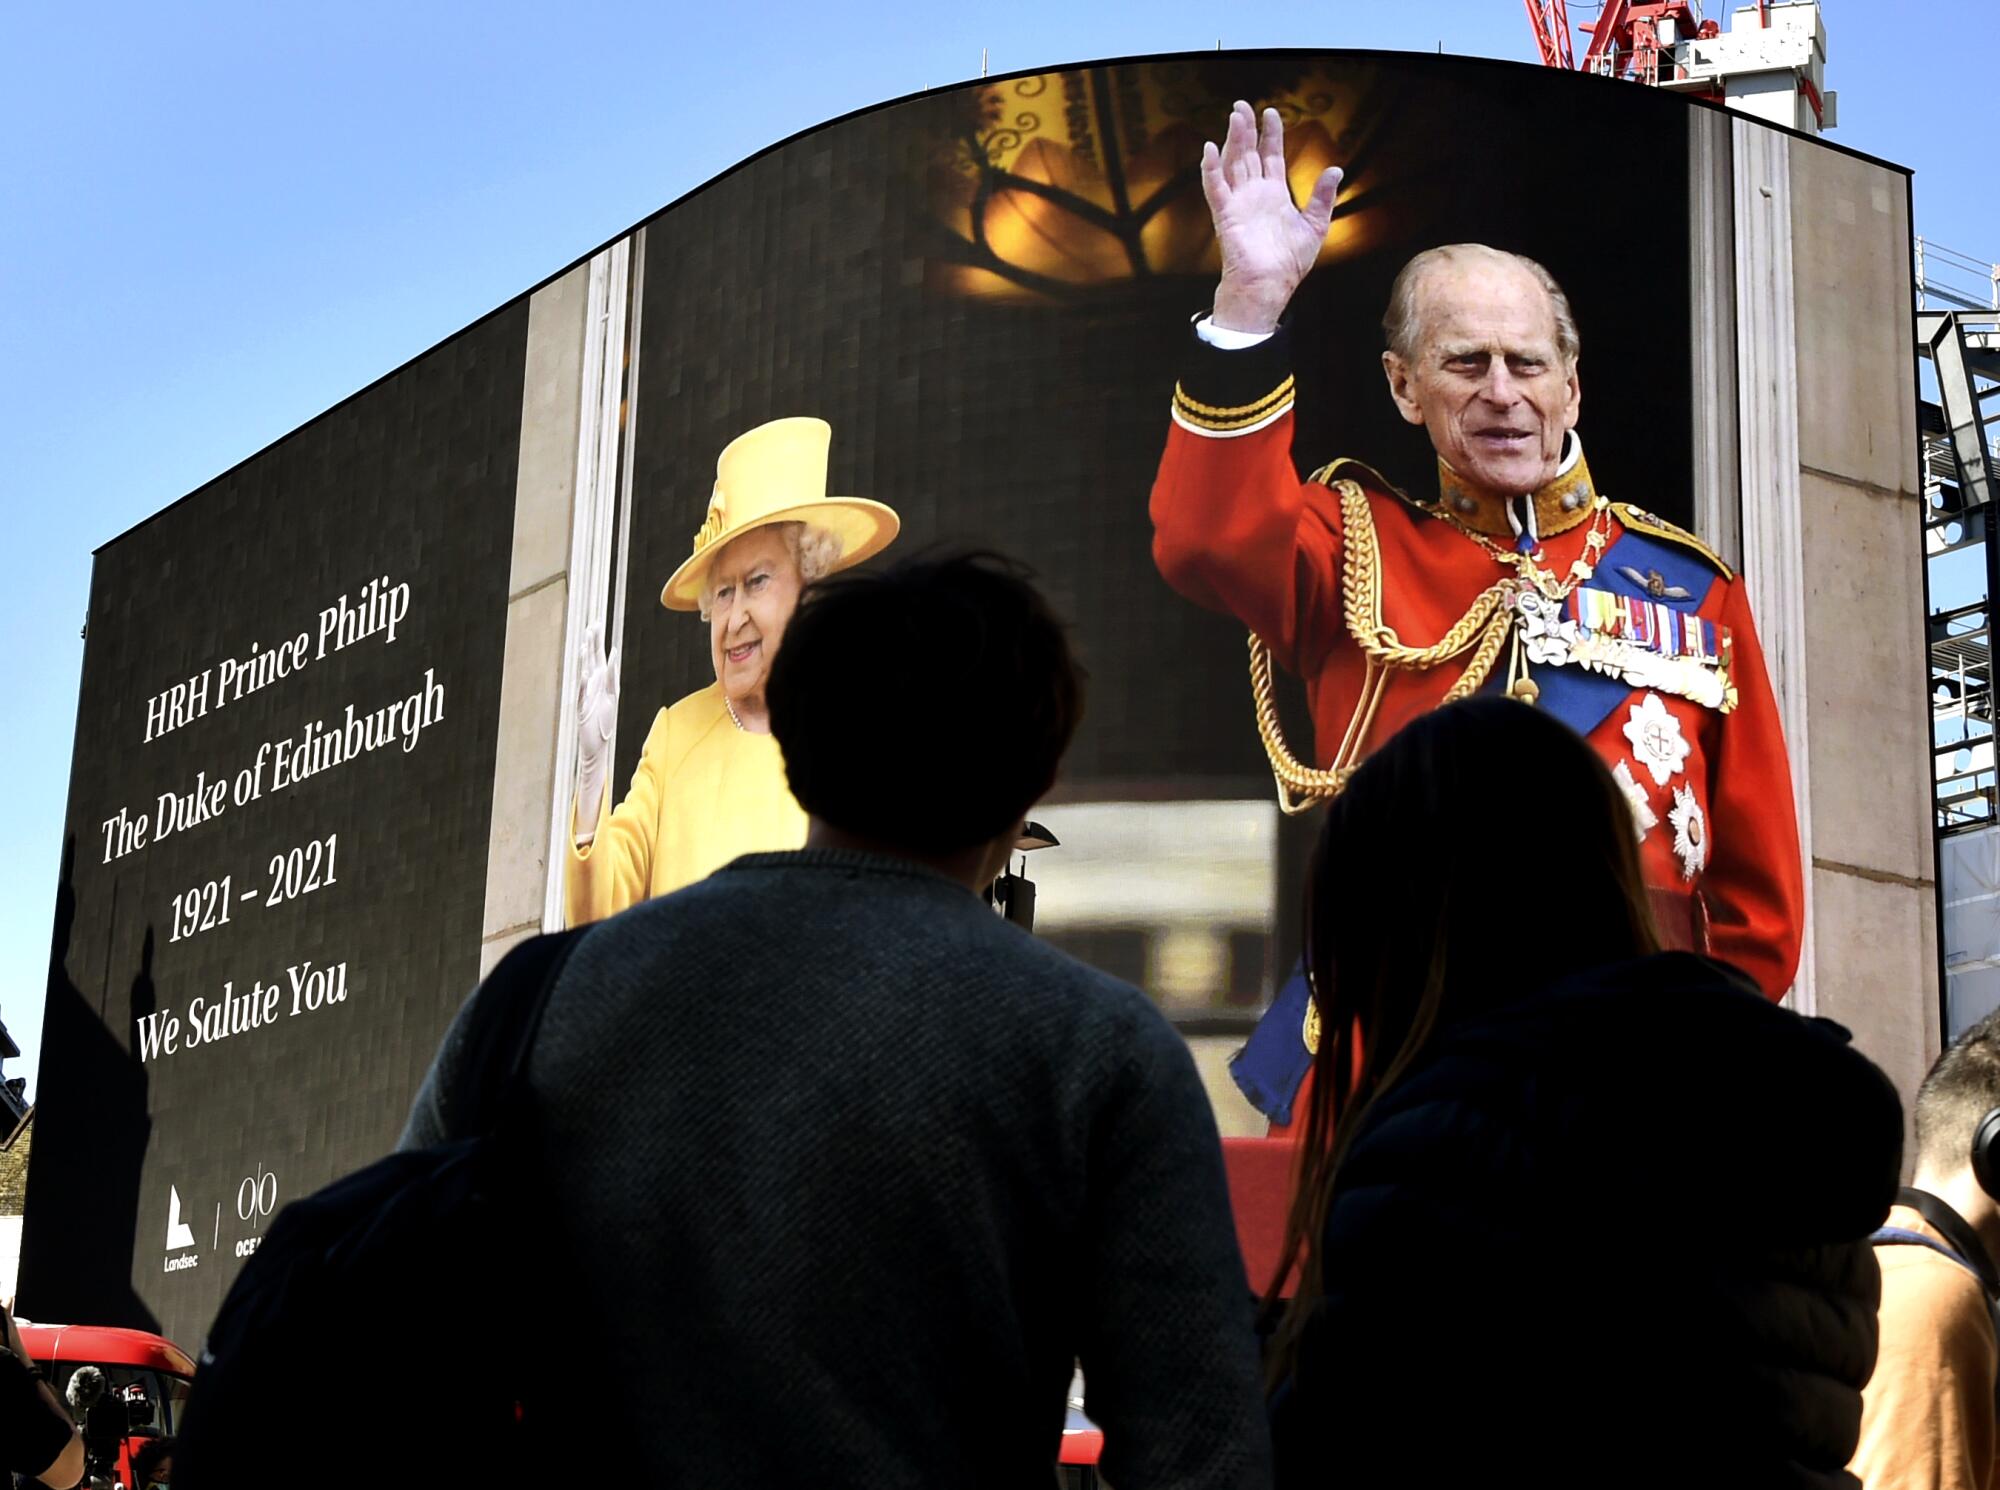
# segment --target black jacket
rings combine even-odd
[[[1891,1084],[1834,1023],[1802,1018],[1766,1002],[1722,966],[1684,954],[1667,954],[1579,976],[1441,1031],[1425,1061],[1373,1108],[1341,1171],[1323,1237],[1326,1292],[1307,1323],[1294,1376],[1272,1401],[1280,1485],[1840,1485],[1859,1430],[1860,1390],[1873,1367],[1878,1276],[1867,1238],[1892,1203],[1901,1155],[1901,1111]]]

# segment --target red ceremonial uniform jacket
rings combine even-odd
[[[1187,598],[1242,620],[1307,687],[1319,764],[1327,765],[1359,703],[1365,663],[1345,624],[1342,599],[1342,522],[1335,482],[1354,480],[1364,491],[1380,547],[1382,620],[1409,646],[1431,646],[1510,568],[1443,514],[1514,548],[1506,505],[1459,488],[1441,464],[1445,499],[1423,504],[1397,493],[1369,468],[1343,461],[1302,482],[1292,462],[1292,381],[1281,334],[1240,352],[1199,344],[1176,391],[1172,427],[1151,498],[1155,563],[1168,582]],[[1590,676],[1603,716],[1582,730],[1633,800],[1644,873],[1668,944],[1710,954],[1742,968],[1773,1000],[1782,996],[1795,976],[1802,937],[1804,884],[1789,768],[1776,707],[1741,579],[1693,537],[1621,503],[1599,514],[1579,446],[1561,476],[1534,495],[1541,568],[1566,578],[1598,522],[1608,533],[1599,571],[1635,595],[1667,595],[1674,609],[1726,627],[1737,703],[1728,713],[1664,690]],[[1413,717],[1436,706],[1464,668],[1457,657],[1429,670],[1394,670],[1362,749],[1372,749]],[[1505,650],[1489,686],[1506,682]]]

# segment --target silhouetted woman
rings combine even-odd
[[[1874,1352],[1875,1265],[1866,1239],[1885,1214],[1897,1182],[1902,1123],[1894,1090],[1838,1026],[1772,1006],[1724,965],[1658,949],[1635,852],[1640,827],[1610,772],[1570,728],[1524,705],[1481,697],[1426,714],[1378,750],[1329,809],[1308,889],[1306,958],[1323,1024],[1290,1229],[1299,1288],[1272,1341],[1272,1411],[1281,1485],[1842,1485]]]

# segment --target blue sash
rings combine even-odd
[[[1297,963],[1244,1046],[1229,1062],[1230,1075],[1247,1100],[1273,1123],[1290,1124],[1294,1099],[1314,1060],[1302,1038],[1310,994],[1302,963]]]
[[[1718,577],[1712,566],[1693,552],[1628,528],[1599,561],[1588,583],[1591,587],[1668,606],[1689,614],[1697,610]],[[1541,690],[1536,705],[1571,726],[1581,736],[1587,737],[1616,709],[1633,695],[1631,683],[1580,667],[1530,664],[1530,675]],[[1622,572],[1628,568],[1642,574],[1657,573],[1668,587],[1685,590],[1687,599],[1655,595]],[[1485,687],[1505,687],[1504,669],[1496,669]]]
[[[1270,1120],[1283,1125],[1292,1122],[1292,1105],[1313,1059],[1303,1044],[1303,1027],[1309,996],[1302,965],[1296,965],[1247,1042],[1230,1062],[1230,1074],[1247,1099]],[[1592,587],[1665,605],[1686,613],[1696,612],[1719,576],[1706,560],[1689,550],[1628,528],[1600,559],[1589,582]],[[1530,664],[1531,676],[1541,691],[1536,705],[1587,737],[1634,693],[1631,683],[1580,667]],[[1658,596],[1623,572],[1627,567],[1642,576],[1657,574],[1666,588],[1685,591],[1686,598]],[[1505,687],[1505,668],[1496,668],[1485,685],[1488,690]]]

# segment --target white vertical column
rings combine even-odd
[[[624,346],[625,373],[621,397],[617,405],[621,426],[615,570],[608,635],[614,638],[623,637],[625,625],[633,484],[634,441],[631,436],[639,398],[640,350],[639,332],[643,313],[643,290],[646,229],[642,226],[630,238]]]
[[[1730,120],[1712,109],[1689,109],[1689,213],[1692,422],[1693,528],[1733,566],[1742,564],[1741,502],[1738,470],[1736,296]]]
[[[555,775],[574,520],[573,503],[590,274],[586,262],[532,293],[528,306],[518,464],[513,505],[505,648],[502,662],[480,961],[482,976],[517,942],[543,929],[547,896],[550,800],[558,793]]]
[[[578,687],[582,676],[577,655],[583,636],[592,624],[604,625],[606,649],[616,645],[621,631],[613,623],[614,571],[622,578],[622,528],[617,523],[623,462],[627,332],[631,325],[629,290],[632,239],[624,237],[594,257],[590,263],[570,551],[568,600],[562,653],[561,702],[549,830],[548,874],[543,915],[544,929],[555,930],[564,926],[564,889],[577,763]],[[618,601],[616,618],[622,623],[622,600]]]
[[[1810,888],[1813,863],[1807,694],[1805,687],[1805,585],[1800,470],[1789,136],[1753,122],[1732,122],[1734,166],[1735,294],[1743,572],[1771,677],[1787,745],[1806,882]],[[1799,972],[1787,1002],[1804,1014],[1816,1013],[1814,944],[1809,892]],[[1716,831],[1730,832],[1739,825],[1717,824]]]

